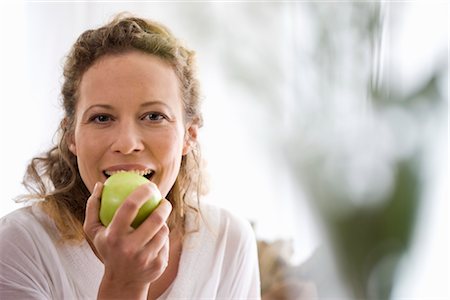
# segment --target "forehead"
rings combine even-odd
[[[79,106],[83,106],[87,102],[96,102],[100,101],[113,102],[117,101],[128,102],[137,99],[141,101],[155,100],[155,99],[166,102],[171,105],[182,105],[179,80],[172,66],[167,62],[158,57],[138,51],[130,51],[121,54],[107,55],[100,58],[83,74],[79,88]]]

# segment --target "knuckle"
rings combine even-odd
[[[153,182],[150,181],[147,185],[146,183],[146,185],[151,192],[154,192],[155,189],[157,189],[157,185]]]
[[[166,236],[161,230],[158,232],[157,233],[152,240],[156,245],[160,245],[161,248],[164,244],[166,237]]]
[[[111,247],[115,247],[120,246],[120,242],[118,238],[115,234],[111,234],[111,232],[109,232],[105,237],[105,244],[109,245]]]
[[[149,257],[149,255],[144,253],[142,253],[136,257],[136,263],[140,266],[144,266],[148,265]]]
[[[170,232],[167,226],[163,226],[157,233],[155,237],[161,244],[162,245],[163,245],[168,241]]]
[[[135,252],[134,248],[131,247],[127,245],[122,245],[120,248],[120,252],[126,257],[134,257],[135,253]],[[138,262],[140,262],[139,260]]]
[[[122,205],[122,209],[128,211],[135,211],[139,209],[140,208],[139,203],[138,203],[135,201],[129,201],[132,199],[125,201]]]
[[[155,184],[151,182],[147,182],[149,183],[143,185],[142,188],[148,193],[154,192],[153,191],[153,187],[154,189]]]
[[[137,190],[137,194],[138,192],[141,196],[146,198],[152,195],[153,191],[152,185],[151,187],[150,185],[151,181],[150,183],[139,186]]]
[[[173,207],[171,203],[172,202],[170,202],[166,200],[165,203],[168,214],[170,214],[171,210],[172,212]]]
[[[156,214],[152,214],[150,215],[152,219],[155,224],[162,224],[164,223],[165,225],[165,218],[161,215],[157,213]]]
[[[166,264],[164,259],[162,259],[159,255],[153,262],[153,266],[156,270],[160,270],[165,269]]]
[[[91,194],[88,198],[87,203],[86,201],[86,205],[87,207],[91,207],[95,204],[96,196],[93,194]]]
[[[90,211],[93,205],[92,202],[92,195],[87,199],[86,204],[85,211]]]
[[[161,228],[160,230],[161,234],[161,235],[166,236],[168,236],[170,233],[170,231],[168,226],[165,222],[164,224]]]

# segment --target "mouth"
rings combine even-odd
[[[104,174],[106,178],[108,178],[113,175],[119,173],[127,172],[131,172],[139,175],[144,177],[149,180],[152,178],[155,172],[154,171],[149,169],[143,170],[139,170],[135,169],[137,170],[113,170],[115,171],[109,170],[104,170],[103,173]]]

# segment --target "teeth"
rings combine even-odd
[[[114,171],[105,171],[105,175],[106,174],[109,176],[113,175],[118,173],[129,172],[135,173],[141,176],[144,176],[149,174],[153,172],[150,170],[116,170]]]

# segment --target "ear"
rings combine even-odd
[[[187,128],[186,129],[185,133],[184,140],[182,155],[186,155],[191,151],[193,147],[197,142],[198,129],[199,127],[197,123],[193,122],[194,123],[189,123]]]
[[[66,143],[67,146],[70,152],[76,156],[77,156],[76,146],[75,141],[74,132],[71,130],[70,129],[68,125],[69,122],[67,117],[66,117],[61,120],[60,127],[62,129],[63,133],[63,137],[64,141],[62,142]]]
[[[75,141],[74,134],[72,133],[68,133],[66,138],[66,142],[69,150],[76,156],[77,156],[77,149]]]

